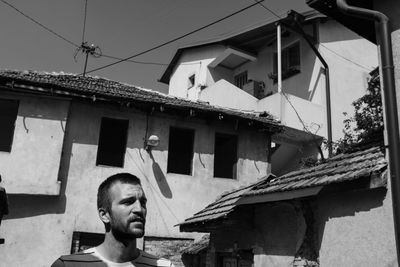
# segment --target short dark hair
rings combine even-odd
[[[109,191],[112,185],[113,185],[118,182],[121,183],[126,183],[130,184],[141,185],[141,183],[140,179],[136,176],[132,174],[128,173],[118,173],[109,177],[103,181],[100,185],[98,189],[97,198],[97,207],[98,209],[103,208],[107,211],[110,211],[111,205],[111,201]]]

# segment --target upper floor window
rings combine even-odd
[[[125,154],[127,138],[127,134],[129,122],[129,120],[115,119],[102,117],[101,123],[97,155],[96,165],[102,165],[118,167],[123,167],[124,163]]]
[[[19,104],[18,100],[0,99],[0,151],[11,152],[11,150],[13,139],[15,127],[15,123],[17,116]]]
[[[290,46],[283,49],[281,55],[282,76],[282,80],[290,77],[300,72],[300,44],[301,43],[297,42],[295,43]],[[278,71],[277,64],[277,53],[274,53],[273,66],[273,73],[271,78],[276,82],[277,82],[277,75]]]
[[[236,177],[237,150],[237,136],[229,134],[216,133],[215,137],[214,158],[214,177],[227,178],[235,179]]]
[[[195,74],[194,74],[188,77],[188,89],[192,88],[195,84]]]
[[[236,87],[243,89],[243,87],[248,81],[248,76],[247,71],[245,71],[243,72],[238,74],[234,76],[234,83]]]
[[[170,127],[169,139],[168,154],[167,173],[174,173],[191,175],[192,171],[192,163],[194,151],[194,130],[180,128]]]

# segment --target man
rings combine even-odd
[[[98,189],[97,202],[98,214],[105,226],[105,239],[103,243],[96,247],[74,255],[62,256],[53,263],[52,267],[100,266],[117,267],[127,267],[131,266],[140,267],[146,267],[150,266],[159,267],[173,267],[173,264],[168,260],[158,258],[142,251],[136,247],[136,239],[143,237],[145,232],[146,204],[147,200],[138,177],[128,173],[120,173],[111,176],[101,183]]]

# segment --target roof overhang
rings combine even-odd
[[[208,65],[210,68],[214,68],[218,66],[221,66],[229,69],[233,69],[238,67],[243,64],[249,61],[256,61],[257,59],[256,55],[230,47],[229,47]]]
[[[252,204],[272,202],[287,200],[294,199],[311,196],[317,195],[323,188],[323,186],[316,186],[318,187],[313,187],[309,188],[301,189],[290,191],[278,192],[266,194],[261,195],[247,196],[238,200],[237,205]]]
[[[198,42],[183,46],[178,49],[160,78],[158,81],[163,83],[168,84],[175,68],[176,67],[183,52],[192,49],[219,44],[230,47],[235,47],[241,49],[241,51],[248,51],[251,53],[244,52],[253,57],[259,49],[274,42],[276,38],[276,22],[281,20],[274,17],[267,20],[252,26],[233,32],[205,41]],[[305,24],[309,23],[313,23],[314,20],[322,18],[326,18],[325,16],[315,10],[311,10],[301,13],[305,18]],[[239,60],[235,57],[231,57],[230,59],[225,59],[225,61],[230,60]],[[241,55],[240,58],[244,59]]]
[[[370,41],[376,44],[376,38],[375,23],[372,21],[360,18],[353,17],[343,14],[338,8],[336,4],[336,0],[306,0],[307,5],[330,17],[334,19],[356,33]],[[368,9],[373,9],[373,0],[347,0],[348,4],[352,6],[360,7]]]

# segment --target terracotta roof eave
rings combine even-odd
[[[241,121],[248,122],[256,127],[267,131],[274,132],[282,131],[283,127],[279,122],[273,119],[258,117],[254,115],[211,106],[202,106],[202,104],[172,97],[160,95],[155,92],[146,92],[146,94],[155,96],[153,98],[142,96],[138,93],[131,96],[126,96],[112,92],[108,93],[108,92],[101,91],[101,88],[98,89],[94,86],[85,91],[81,89],[86,85],[78,86],[73,85],[69,86],[53,81],[29,80],[19,77],[6,77],[0,75],[0,84],[9,88],[10,87],[21,85],[30,86],[34,86],[51,90],[48,93],[54,94],[57,89],[64,91],[73,93],[88,97],[108,98],[106,100],[124,100],[128,102],[139,102],[145,104],[153,103],[166,106],[175,110],[186,110],[191,109],[200,114],[218,114],[222,113],[227,119],[238,119]],[[172,102],[177,101],[177,104]]]

